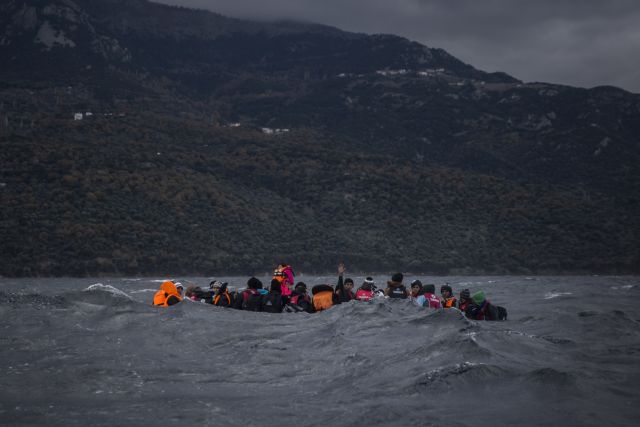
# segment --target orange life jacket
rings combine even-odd
[[[454,297],[449,297],[451,298],[446,298],[443,302],[443,307],[446,308],[454,308],[456,307],[457,299]]]
[[[176,287],[174,283],[170,281],[163,282],[159,291],[157,291],[154,297],[153,305],[158,306],[168,307],[168,299],[172,296],[176,297],[180,301],[182,301],[182,298],[178,292]]]
[[[214,297],[212,303],[214,305],[218,305],[218,301],[219,302],[221,297],[224,296],[227,300],[227,305],[228,307],[231,303],[231,299],[230,296],[228,292],[224,292],[224,294],[219,294]]]
[[[319,311],[327,309],[333,306],[333,292],[329,291],[323,291],[318,293],[313,296],[313,304],[316,310]]]

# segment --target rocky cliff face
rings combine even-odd
[[[308,268],[323,268],[342,256],[368,268],[483,271],[635,270],[639,263],[640,96],[612,87],[583,89],[544,83],[525,83],[503,73],[484,73],[442,51],[394,36],[352,34],[328,27],[287,22],[271,24],[241,21],[206,12],[165,6],[140,0],[11,0],[0,5],[0,91],[0,134],[3,146],[3,195],[12,207],[1,224],[7,239],[4,274],[46,274],[155,271],[167,265],[163,243],[179,247],[188,261],[171,264],[174,269],[203,272],[224,268],[262,268],[276,257],[297,260]],[[83,235],[95,236],[98,249],[77,244]],[[164,169],[181,187],[165,181],[157,170]],[[159,205],[170,206],[166,218],[158,217]],[[108,231],[123,226],[116,236]]]

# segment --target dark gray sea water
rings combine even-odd
[[[638,425],[640,413],[640,277],[421,277],[424,282],[451,283],[456,293],[463,288],[485,291],[490,300],[509,309],[507,322],[478,322],[466,320],[457,310],[435,311],[419,308],[406,301],[376,300],[370,303],[350,302],[318,314],[281,314],[251,313],[187,302],[168,308],[151,307],[151,299],[163,278],[119,279],[0,279],[0,322],[1,328],[0,425],[102,426],[129,425],[314,426],[337,425],[431,425],[464,426],[497,425],[619,426]],[[301,277],[307,284],[334,283],[334,277]],[[190,278],[191,282],[207,287],[209,278]],[[247,278],[225,278],[240,288]]]

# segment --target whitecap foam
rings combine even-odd
[[[101,283],[96,283],[84,289],[85,292],[90,291],[98,291],[107,292],[117,296],[122,297],[129,299],[132,299],[127,293],[110,285],[105,285]]]
[[[632,289],[636,287],[636,285],[625,285],[621,286],[614,286],[610,288],[613,290],[617,290],[621,289],[625,290]]]
[[[544,299],[551,299],[567,295],[572,295],[572,293],[570,292],[549,292],[545,294]]]

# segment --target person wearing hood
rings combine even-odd
[[[285,302],[282,295],[281,290],[281,284],[277,279],[272,279],[270,287],[268,294],[263,296],[260,302],[260,311],[271,313],[280,313],[284,310]]]
[[[182,301],[182,297],[175,284],[171,281],[164,281],[161,286],[154,296],[153,305],[158,306],[166,307],[174,305],[179,303]]]
[[[210,284],[210,287],[214,293],[214,295],[211,303],[216,306],[225,307],[231,307],[233,304],[233,299],[231,295],[228,290],[228,282],[223,282],[215,281]]]
[[[367,277],[357,291],[355,295],[355,299],[359,301],[370,301],[375,295],[375,284],[372,277]]]
[[[435,285],[432,284],[422,285],[419,280],[415,280],[411,285],[413,292],[414,285],[417,281],[419,284],[421,289],[420,289],[419,294],[415,299],[416,304],[420,306],[434,309],[438,309],[442,308],[440,300],[435,294]]]
[[[343,282],[343,276],[346,269],[343,263],[340,263],[338,267],[338,281],[335,290],[335,303],[338,304],[345,302],[348,302],[356,298],[353,292],[354,281],[350,278],[346,278]]]
[[[470,296],[472,301],[465,311],[465,314],[467,318],[475,320],[486,320],[491,321],[498,320],[502,320],[498,308],[487,300],[483,291],[479,291]],[[506,320],[506,309],[504,317]]]
[[[406,287],[402,284],[403,278],[402,273],[395,273],[387,283],[387,287],[384,292],[385,296],[395,299],[404,299],[408,298],[408,293]]]

